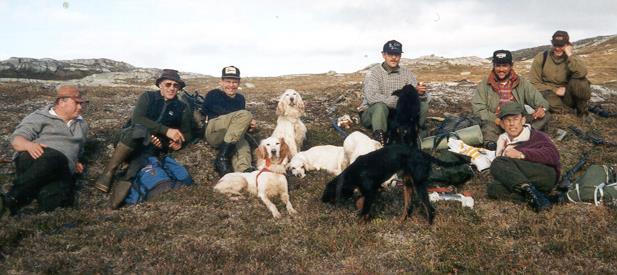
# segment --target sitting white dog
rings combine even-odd
[[[307,171],[324,169],[329,173],[336,175],[340,174],[347,166],[347,161],[343,147],[330,145],[323,145],[319,146],[315,146],[306,151],[300,152],[294,156],[287,166],[287,169],[295,176],[301,178],[305,178],[305,172]]]
[[[286,176],[277,173],[254,171],[249,173],[243,173],[239,172],[229,173],[223,176],[214,187],[215,191],[225,194],[231,197],[242,196],[240,191],[245,188],[252,194],[257,195],[272,213],[273,217],[278,219],[282,216],[275,205],[270,201],[269,197],[280,195],[281,202],[285,203],[288,213],[291,215],[298,214],[291,204],[288,192],[288,186]]]
[[[283,138],[269,137],[261,141],[259,146],[255,149],[256,163],[257,169],[260,170],[265,168],[273,172],[281,174],[286,174],[286,165],[290,161],[291,157],[290,150]]]
[[[280,97],[278,101],[276,112],[278,116],[277,120],[277,124],[271,136],[279,138],[283,138],[289,147],[291,155],[292,156],[298,153],[301,149],[306,136],[307,128],[299,118],[304,114],[304,103],[299,93],[292,89],[287,89]]]
[[[354,131],[349,135],[345,138],[343,145],[344,151],[349,164],[353,163],[356,159],[360,156],[379,149],[383,147],[378,141],[372,139],[363,133],[358,131]]]

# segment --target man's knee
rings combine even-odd
[[[568,89],[571,92],[573,96],[579,99],[586,100],[590,99],[591,95],[591,92],[590,83],[587,78],[582,78],[578,79],[572,78],[568,81]]]
[[[506,157],[497,157],[492,161],[490,169],[491,174],[495,177],[498,175],[501,175],[504,171],[511,170],[513,166],[512,167],[511,159]]]

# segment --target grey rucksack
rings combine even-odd
[[[585,202],[594,203],[596,206],[603,202],[608,205],[617,205],[617,184],[615,167],[604,165],[591,165],[582,177],[576,180],[576,182],[566,194],[569,201],[574,202]]]

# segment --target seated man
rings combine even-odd
[[[191,140],[191,123],[193,118],[190,108],[177,97],[178,91],[185,87],[185,83],[180,77],[176,70],[164,69],[161,76],[154,82],[160,90],[156,91],[145,91],[138,99],[128,126],[121,130],[120,139],[105,169],[96,182],[95,187],[103,192],[109,192],[115,170],[126,160],[135,157],[140,156],[150,150],[149,154],[168,151],[168,149],[177,150],[181,149],[185,141]],[[130,188],[130,182],[122,180],[119,185],[115,187],[112,197],[112,208],[125,197]],[[137,170],[131,169],[124,178],[127,180],[135,176]]]
[[[499,116],[501,108],[509,102],[515,102],[522,106],[523,104],[531,106],[535,111],[531,114],[526,113],[527,121],[531,122],[532,128],[541,130],[545,128],[549,119],[548,115],[545,111],[548,106],[548,102],[535,89],[529,81],[516,74],[512,67],[513,64],[511,52],[506,50],[498,50],[493,53],[493,68],[487,77],[480,82],[472,98],[472,105],[473,113],[480,116],[482,122],[481,126],[485,147],[490,150],[495,150],[497,137],[503,132]]]
[[[83,172],[84,166],[80,160],[83,154],[88,126],[81,116],[82,109],[87,102],[82,98],[78,89],[72,86],[59,86],[57,90],[57,96],[54,104],[46,106],[32,113],[23,119],[10,138],[13,149],[17,152],[14,159],[16,168],[16,176],[11,190],[5,194],[0,194],[0,218],[7,209],[14,215],[19,208],[29,204],[34,198],[38,200],[39,208],[44,211],[50,211],[58,207],[72,206],[75,189],[75,175]]]
[[[425,129],[426,116],[428,109],[428,100],[426,94],[426,88],[422,83],[418,83],[415,76],[409,69],[399,66],[402,52],[402,45],[398,41],[392,40],[385,43],[383,47],[382,55],[384,62],[369,69],[365,77],[363,85],[363,101],[361,105],[358,109],[360,116],[362,125],[373,130],[373,139],[377,140],[383,145],[387,139],[386,135],[388,128],[388,119],[389,115],[396,106],[398,100],[397,96],[392,95],[393,92],[402,88],[408,84],[414,85],[421,99],[419,123],[420,129]]]
[[[588,103],[591,96],[591,92],[590,83],[587,78],[587,69],[579,57],[574,55],[572,45],[569,40],[569,36],[567,32],[563,31],[556,31],[552,37],[552,48],[548,51],[538,53],[535,57],[531,66],[530,75],[530,80],[537,90],[541,92],[550,105],[550,111],[556,113],[562,113],[567,112],[572,108],[576,109],[578,115],[585,118],[588,122],[592,120],[588,115]]]
[[[500,111],[501,126],[506,132],[499,137],[497,142],[496,159],[491,163],[490,171],[495,180],[487,186],[488,197],[494,199],[502,199],[507,198],[515,200],[522,200],[526,199],[536,212],[549,209],[551,204],[546,195],[556,187],[560,174],[560,158],[558,150],[549,137],[544,133],[532,128],[529,124],[525,124],[524,109],[521,105],[515,102],[509,102]]]
[[[205,137],[208,143],[214,147],[218,147],[218,154],[214,162],[215,170],[222,176],[230,172],[246,172],[256,170],[252,165],[252,157],[249,144],[244,136],[249,129],[253,129],[256,123],[249,111],[245,110],[245,99],[243,95],[237,92],[240,82],[240,70],[233,66],[223,68],[220,84],[220,88],[209,91],[205,98],[202,109],[203,115],[207,117],[207,125],[205,133]]]

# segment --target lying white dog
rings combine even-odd
[[[323,145],[319,146],[315,146],[306,151],[300,152],[294,156],[287,166],[287,169],[296,177],[305,178],[305,171],[318,170],[323,169],[334,175],[340,174],[347,166],[347,161],[343,147],[330,145]]]
[[[246,188],[250,193],[258,196],[271,212],[274,218],[280,218],[281,214],[269,198],[273,196],[280,195],[281,202],[285,203],[288,213],[291,215],[297,214],[297,212],[292,205],[289,198],[287,181],[284,175],[271,172],[266,172],[254,171],[249,173],[240,173],[242,172],[229,173],[223,176],[214,187],[215,191],[225,194],[231,197],[238,196],[242,196],[240,192],[242,189]]]
[[[372,139],[363,133],[358,131],[354,131],[349,135],[345,138],[343,145],[344,151],[349,164],[353,163],[356,159],[360,156],[379,149],[383,147],[378,141]]]
[[[283,138],[289,147],[292,156],[298,153],[301,149],[306,136],[307,128],[299,118],[304,114],[304,103],[299,93],[292,89],[287,89],[280,97],[277,105],[276,114],[278,115],[277,124],[271,136],[279,138]]]

